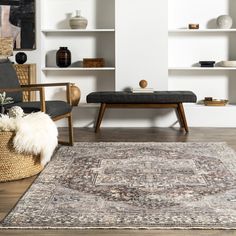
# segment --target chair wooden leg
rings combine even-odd
[[[69,145],[72,146],[74,145],[74,137],[73,126],[72,115],[71,113],[69,117],[68,115],[68,122],[69,136]]]
[[[106,108],[106,104],[104,103],[102,103],[100,107],[99,113],[98,116],[96,125],[95,130],[96,134],[98,132],[103,118]]]
[[[58,141],[58,143],[62,145],[66,145],[73,146],[74,144],[74,140],[73,129],[72,114],[68,114],[65,118],[67,118],[68,122],[68,132],[69,136],[68,137],[69,141]]]
[[[187,122],[184,110],[183,104],[181,103],[179,103],[178,106],[179,116],[180,114],[181,119],[180,119],[186,132],[188,133],[189,131]]]

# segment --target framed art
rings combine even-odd
[[[5,37],[12,37],[14,41],[14,50],[32,50],[36,48],[35,17],[35,0],[0,0],[0,37],[4,38]]]

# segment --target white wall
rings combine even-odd
[[[142,0],[120,0],[116,2],[116,90],[122,90],[131,87],[139,87],[139,81],[143,79],[148,81],[149,87],[159,90],[167,90],[168,85],[167,62],[167,53],[168,48],[167,39],[167,0],[150,0],[146,1]]]

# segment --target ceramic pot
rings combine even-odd
[[[71,18],[69,22],[70,24],[71,29],[86,29],[88,22],[89,21],[85,18],[81,16],[81,12],[80,10],[76,10],[76,16]]]
[[[232,18],[228,15],[222,15],[218,17],[217,20],[217,27],[220,29],[230,29],[232,26],[233,22]]]
[[[70,90],[71,94],[71,98],[72,106],[78,106],[81,96],[81,92],[79,88],[74,84],[71,84]]]
[[[24,64],[27,60],[27,55],[23,52],[18,52],[15,56],[15,61],[19,64]]]
[[[59,47],[61,48],[57,51],[56,56],[56,63],[58,67],[67,67],[71,65],[71,53],[68,49],[67,47]]]

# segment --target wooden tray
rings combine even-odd
[[[229,100],[222,100],[214,99],[211,101],[207,101],[205,100],[203,101],[205,106],[223,106],[227,105],[228,101]]]

